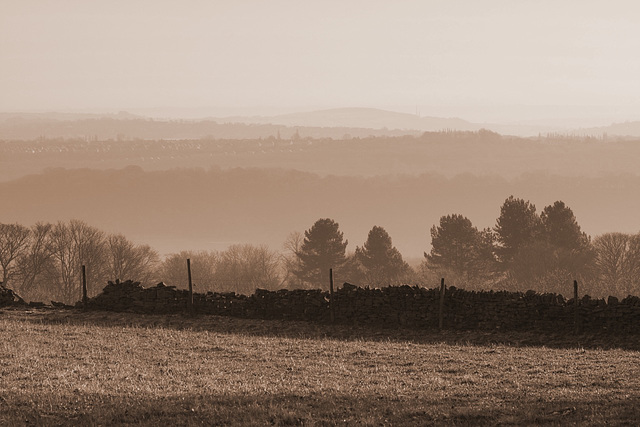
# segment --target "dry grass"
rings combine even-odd
[[[415,425],[448,424],[472,425],[575,424],[635,424],[640,417],[640,353],[632,350],[587,348],[569,345],[557,348],[515,345],[515,341],[530,341],[532,336],[496,337],[507,343],[497,344],[495,335],[470,334],[444,335],[345,328],[299,323],[255,321],[214,317],[150,316],[69,311],[25,311],[1,310],[0,315],[0,425],[46,424],[253,425]]]

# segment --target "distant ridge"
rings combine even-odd
[[[71,113],[50,111],[52,112],[0,112],[0,123],[5,122],[33,122],[54,121],[58,122],[63,121],[93,120],[100,119],[127,120],[134,120],[147,119],[146,117],[130,113],[126,111],[120,111],[117,113]]]
[[[185,119],[175,118],[156,118],[124,111],[109,113],[55,112],[0,112],[0,139],[25,139],[66,137],[168,139],[188,139],[209,137],[220,138],[266,138],[278,135],[287,138],[298,133],[304,137],[321,138],[340,138],[345,137],[418,135],[424,132],[489,130],[505,135],[532,137],[549,134],[603,137],[640,137],[640,121],[627,121],[599,127],[573,127],[522,122],[514,123],[475,123],[456,117],[443,118],[402,113],[373,108],[336,108],[331,109],[266,116],[222,116]]]
[[[439,131],[448,129],[466,131],[472,131],[479,130],[482,126],[457,118],[420,117],[416,115],[389,111],[372,108],[337,108],[316,111],[261,117],[242,117],[238,116],[222,118],[223,121],[262,124],[276,124],[288,126],[319,127],[346,127],[376,129],[390,129],[424,131]]]
[[[640,137],[640,121],[627,121],[629,122],[615,123],[608,126],[588,128],[579,129],[575,133],[582,135],[601,136],[605,134],[623,137]]]

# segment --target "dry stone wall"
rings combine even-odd
[[[0,307],[13,306],[26,305],[23,299],[12,290],[7,288],[2,285],[2,282],[0,282]]]
[[[440,290],[406,286],[373,289],[356,287],[346,283],[334,293],[333,308],[330,307],[330,293],[319,290],[282,290],[276,291],[258,290],[251,296],[228,293],[193,293],[193,311],[197,313],[248,318],[297,320],[330,322],[332,309],[337,323],[393,327],[436,329],[439,323]],[[610,296],[608,300],[585,297],[580,300],[577,309],[574,301],[565,299],[562,295],[498,291],[467,291],[451,287],[445,291],[443,324],[446,329],[471,330],[514,330],[575,331],[577,318],[579,328],[585,331],[640,332],[640,298],[631,296],[620,301]],[[108,283],[100,295],[88,300],[86,308],[91,309],[160,314],[189,311],[189,292],[161,284],[145,289],[138,282]]]

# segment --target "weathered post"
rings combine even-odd
[[[331,323],[334,323],[335,319],[335,314],[334,293],[334,287],[333,276],[333,272],[332,267],[329,271],[329,275],[330,283],[329,282],[330,298],[329,304],[330,306],[330,319]]]
[[[82,298],[83,308],[86,309],[88,300],[87,291],[86,270],[86,266],[82,264]]]
[[[188,310],[191,312],[193,311],[193,290],[192,283],[191,264],[190,259],[187,259],[188,280],[189,292]]]
[[[442,330],[443,328],[444,305],[445,291],[446,290],[445,283],[445,279],[441,277],[440,294],[439,315],[439,330]]]
[[[578,288],[578,284],[577,280],[574,280],[574,318],[575,333],[578,334],[580,333],[579,312]]]

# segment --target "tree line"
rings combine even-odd
[[[144,282],[149,282],[155,279],[156,268],[160,260],[159,254],[148,245],[136,245],[121,234],[108,234],[80,220],[72,220],[67,222],[49,223],[38,223],[30,227],[19,224],[0,224],[0,266],[2,270],[2,282],[5,286],[13,289],[26,299],[40,301],[52,300],[70,303],[79,300],[81,266],[86,265],[88,289],[91,294],[97,294],[110,278],[131,277]]]
[[[431,248],[420,265],[412,268],[393,245],[391,237],[383,227],[376,225],[369,231],[366,242],[347,253],[348,243],[335,220],[328,218],[318,219],[307,231],[290,233],[279,252],[264,245],[238,244],[221,251],[185,251],[171,254],[163,259],[148,245],[134,243],[121,234],[108,234],[79,220],[55,223],[38,223],[30,227],[19,224],[0,224],[0,265],[3,285],[12,288],[26,300],[74,302],[79,299],[81,285],[80,266],[87,265],[89,295],[96,295],[109,280],[135,280],[149,286],[163,280],[168,285],[186,287],[186,258],[192,260],[195,291],[235,292],[249,294],[258,289],[328,288],[329,269],[333,269],[337,281],[376,287],[403,284],[433,286],[444,276],[449,284],[468,289],[486,289],[529,290],[568,294],[572,280],[581,280],[583,291],[593,296],[640,294],[640,234],[607,233],[592,239],[582,231],[571,209],[560,200],[546,207],[538,214],[534,204],[512,196],[504,201],[494,227],[480,230],[461,214],[444,215],[430,230]]]
[[[71,303],[79,300],[81,289],[81,266],[86,265],[89,296],[99,293],[108,280],[135,280],[149,286],[163,280],[168,285],[186,287],[186,259],[192,259],[192,277],[196,291],[236,292],[250,295],[257,287],[266,289],[328,287],[328,270],[333,267],[343,280],[389,285],[413,281],[411,268],[403,260],[398,250],[391,246],[391,239],[384,229],[376,226],[370,232],[368,240],[351,255],[346,255],[346,244],[336,222],[330,219],[320,219],[305,233],[296,232],[289,234],[282,251],[275,251],[264,245],[240,244],[232,245],[223,251],[184,251],[171,254],[163,259],[148,245],[134,243],[121,234],[108,234],[80,220],[61,221],[57,223],[38,223],[30,227],[19,224],[0,224],[0,267],[2,271],[2,284],[14,290],[26,300],[39,301],[50,300]]]
[[[501,207],[499,216],[494,227],[480,230],[473,226],[470,220],[459,214],[443,216],[438,224],[431,227],[432,250],[425,254],[425,262],[429,268],[452,279],[462,287],[469,289],[501,289],[525,291],[531,289],[541,292],[568,294],[573,280],[580,280],[583,293],[602,297],[610,295],[622,297],[640,294],[640,234],[606,233],[592,238],[582,231],[572,210],[562,200],[545,207],[538,215],[535,205],[528,201],[510,196]]]

